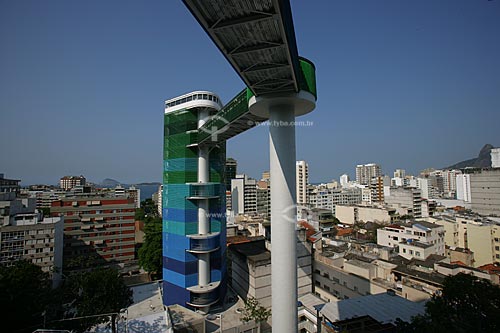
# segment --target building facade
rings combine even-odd
[[[253,215],[257,213],[257,181],[251,178],[246,175],[237,175],[236,178],[231,180],[231,200],[232,210],[236,215],[241,214]]]
[[[230,191],[231,189],[231,180],[235,178],[236,178],[237,172],[237,162],[235,159],[231,158],[227,158],[225,164],[224,170],[225,178],[226,191]]]
[[[308,164],[304,161],[296,161],[296,189],[297,193],[296,195],[297,201],[297,205],[301,206],[305,206],[307,203],[307,186],[309,182],[309,175]]]
[[[400,187],[396,188],[390,188],[390,194],[384,198],[386,204],[396,209],[402,215],[410,215],[416,218],[422,217],[422,201],[421,192],[419,189],[411,188],[405,188]]]
[[[225,293],[225,261],[226,245],[225,222],[225,195],[224,168],[226,161],[224,142],[212,147],[197,145],[198,128],[208,121],[213,114],[221,109],[222,103],[217,95],[206,91],[197,91],[166,101],[165,106],[164,123],[165,127],[164,144],[163,201],[163,299],[165,305],[178,304],[205,311],[212,305],[222,299]]]
[[[134,259],[135,235],[135,226],[134,222],[135,212],[135,204],[133,199],[99,195],[84,195],[64,198],[52,203],[50,211],[52,217],[64,216],[64,248],[63,252],[65,264],[71,265],[71,261],[79,257],[95,256],[100,263],[113,262],[125,262]]]
[[[500,216],[500,168],[494,169],[484,169],[470,174],[471,194],[471,200],[472,210],[482,215],[491,215]]]
[[[85,186],[86,184],[86,179],[84,176],[80,175],[81,176],[65,176],[60,179],[60,188],[66,190],[66,191],[78,186]]]
[[[369,185],[374,177],[378,177],[382,176],[381,169],[381,168],[378,164],[372,163],[368,163],[370,164],[361,164],[356,166],[356,181],[358,184],[365,185]]]
[[[15,197],[15,192],[5,192],[0,194],[0,265],[9,266],[19,260],[27,260],[41,267],[43,271],[51,274],[55,285],[59,283],[62,271],[63,258],[62,254],[63,246],[63,220],[61,217],[49,218],[45,218],[36,210],[35,199],[21,199]]]

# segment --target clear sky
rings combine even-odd
[[[197,89],[215,91],[225,103],[245,86],[179,0],[138,1],[112,0],[0,0],[0,172],[9,178],[23,179],[23,183],[55,183],[65,174],[84,175],[93,182],[109,177],[125,182],[160,181],[162,172],[163,100]],[[318,102],[315,112],[297,119],[313,121],[313,126],[297,128],[297,158],[309,161],[311,182],[327,181],[344,173],[353,174],[356,163],[378,162],[386,174],[399,167],[413,173],[427,167],[442,167],[476,156],[486,142],[500,147],[500,0],[291,0],[299,53],[315,62],[317,70]],[[238,159],[239,170],[255,177],[268,168],[268,128],[262,125],[228,142],[228,155]]]

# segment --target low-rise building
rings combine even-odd
[[[63,252],[63,218],[59,217],[49,218],[44,218],[42,214],[35,210],[35,199],[19,198],[15,198],[15,192],[5,192],[0,194],[0,265],[9,266],[19,260],[27,260],[41,267],[43,271],[51,274],[55,285],[59,283],[61,278],[63,261],[62,250]]]
[[[393,224],[377,230],[377,244],[384,246],[396,247],[400,245],[401,249],[400,255],[408,258],[416,256],[415,251],[420,251],[416,249],[422,249],[420,254],[423,255],[419,258],[425,259],[424,254],[432,254],[445,255],[445,243],[444,238],[445,234],[445,230],[442,225],[421,221],[414,221],[409,223],[405,223]],[[402,252],[405,248],[408,252]],[[413,254],[411,256],[409,250],[411,250]],[[412,244],[412,242],[417,242],[417,244]]]
[[[263,238],[258,240],[250,241],[233,244],[228,247],[229,254],[231,258],[231,277],[233,289],[245,300],[251,297],[256,298],[261,305],[267,308],[271,308],[271,253],[266,246],[266,242]],[[297,248],[297,262],[298,296],[312,292],[312,271],[311,244],[307,242],[305,230],[299,233]]]

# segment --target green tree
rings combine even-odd
[[[258,323],[259,331],[261,323],[267,321],[271,314],[271,310],[268,310],[262,306],[260,304],[257,299],[253,297],[249,297],[245,302],[244,309],[242,313],[241,321],[245,322],[249,322],[253,320]]]
[[[76,272],[70,274],[64,286],[64,290],[65,302],[71,305],[75,317],[81,317],[113,313],[118,313],[121,309],[129,306],[132,302],[132,292],[124,283],[117,270],[112,268],[99,268],[92,271]],[[62,325],[65,329],[71,329],[78,332],[82,332],[99,323],[105,322],[109,320],[109,316],[101,316],[69,321],[65,321]],[[113,325],[115,316],[113,314],[112,319]]]
[[[162,270],[162,222],[160,218],[156,217],[148,217],[146,219],[144,228],[145,236],[144,244],[140,248],[138,252],[139,261],[139,265],[150,274],[159,274]]]
[[[471,275],[461,273],[454,276],[447,277],[444,282],[441,295],[437,296],[433,296],[431,300],[426,303],[426,310],[425,315],[414,317],[411,323],[407,323],[399,322],[398,329],[403,332],[500,332],[500,287],[492,285],[490,281],[478,278]]]
[[[26,331],[31,332],[35,329],[43,326],[44,317],[51,308],[53,301],[51,286],[52,282],[48,274],[43,272],[41,268],[28,261],[21,260],[16,262],[10,267],[0,266],[0,312],[2,315],[2,331]]]

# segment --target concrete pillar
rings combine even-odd
[[[209,182],[209,152],[208,147],[204,146],[202,147],[198,147],[198,183],[205,183]],[[208,234],[210,232],[209,205],[208,199],[200,199],[198,202],[198,233],[204,235]],[[210,283],[210,253],[202,253],[198,255],[198,285],[205,286]],[[209,113],[207,109],[201,109],[198,114],[198,128],[202,126],[209,118]]]
[[[272,253],[271,257],[272,271],[272,314],[273,332],[297,332],[298,327],[297,312],[297,274],[296,241],[296,171],[295,128],[294,124],[295,118],[293,103],[276,104],[269,107],[270,123],[270,168],[271,190],[271,235]]]
[[[208,253],[201,253],[203,254],[198,254],[198,258],[199,278],[198,284],[202,286],[207,286],[210,282],[210,254]]]

